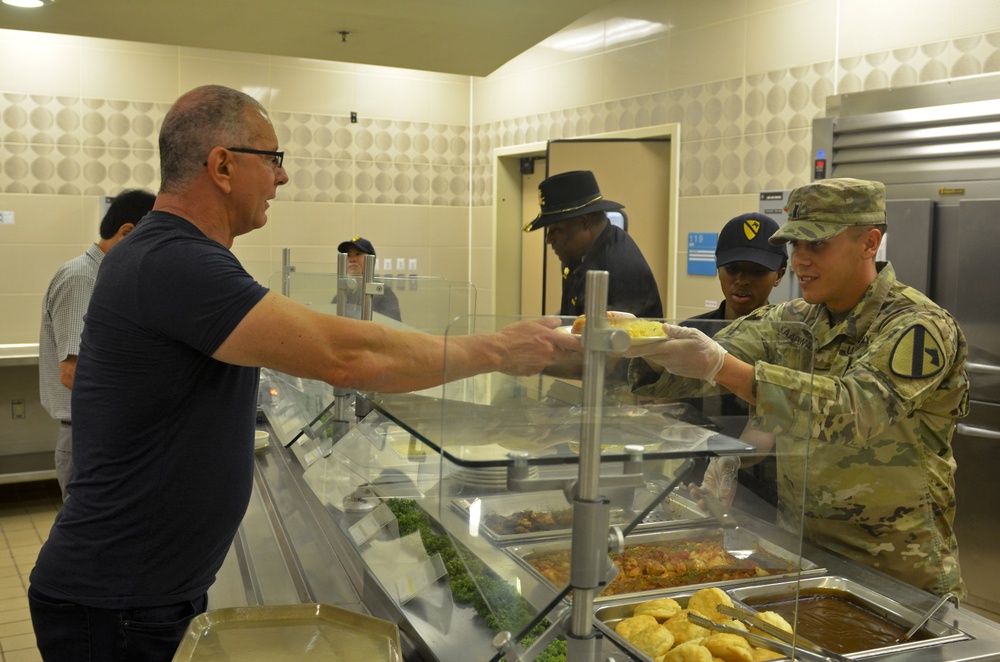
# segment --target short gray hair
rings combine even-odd
[[[197,176],[204,164],[210,151],[217,146],[231,147],[248,144],[252,137],[247,112],[248,108],[258,112],[267,120],[267,112],[257,100],[243,92],[219,85],[206,85],[190,91],[177,100],[164,118],[159,137],[161,173],[161,191],[176,193]]]

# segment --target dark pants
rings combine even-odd
[[[207,594],[190,601],[160,607],[144,607],[120,610],[87,607],[50,598],[29,587],[28,600],[38,649],[46,662],[170,662],[192,618],[206,610]]]

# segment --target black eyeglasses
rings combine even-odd
[[[247,148],[233,147],[227,147],[226,149],[233,152],[238,152],[242,153],[255,154],[272,157],[272,164],[277,168],[281,168],[282,166],[284,153],[283,151],[270,151]]]
[[[228,151],[241,153],[256,154],[270,157],[270,161],[275,168],[282,168],[284,152],[282,151],[268,151],[249,148],[227,147]],[[205,161],[202,166],[207,166],[209,162]]]

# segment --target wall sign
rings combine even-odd
[[[715,252],[718,238],[718,233],[688,233],[688,245],[687,274],[692,275],[699,275],[716,276]]]

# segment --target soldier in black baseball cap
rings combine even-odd
[[[726,223],[718,237],[716,252],[717,273],[724,298],[715,310],[685,320],[682,325],[696,328],[711,338],[732,321],[768,304],[771,291],[780,282],[786,271],[788,258],[784,246],[770,245],[769,240],[780,227],[771,217],[757,213],[747,213],[733,218]],[[748,420],[749,413],[747,403],[730,393],[726,393],[713,398],[684,399],[684,402],[709,415],[720,425],[724,433],[739,438]],[[739,473],[739,484],[745,486],[764,501],[773,505],[777,503],[777,494],[772,478],[776,473],[775,455],[771,454],[752,466],[748,463]],[[723,462],[712,465],[714,471],[727,472],[735,479],[739,466]]]
[[[359,275],[364,273],[364,255],[377,255],[373,245],[367,238],[356,236],[349,240],[341,242],[338,246],[338,253],[347,253],[347,272],[351,275]],[[381,314],[397,321],[401,320],[400,308],[398,298],[392,288],[386,285],[383,290],[383,294],[373,297],[372,306],[373,312]],[[361,310],[361,293],[359,289],[348,292],[347,311],[347,317],[359,318]],[[331,303],[337,304],[337,296],[334,297]]]
[[[362,237],[353,237],[352,239],[341,242],[338,246],[338,252],[348,254],[348,274],[360,274],[363,272],[364,260],[364,255],[376,255],[375,249],[370,241]]]
[[[749,313],[767,303],[772,289],[779,284],[786,271],[788,257],[783,245],[772,245],[769,240],[779,229],[778,223],[768,216],[757,213],[748,213],[736,217],[727,222],[719,235],[716,250],[716,262],[719,280],[725,298],[717,310],[699,316],[695,319],[734,320]]]
[[[624,205],[604,198],[591,171],[571,171],[550,176],[539,184],[540,213],[523,228],[527,232],[545,228],[546,240],[562,263],[562,297],[559,315],[575,317],[581,315],[584,309],[586,272],[592,270],[609,271],[607,309],[632,313],[639,317],[658,318],[663,317],[662,306],[655,279],[641,251],[629,235],[608,220],[606,212],[623,209]]]

